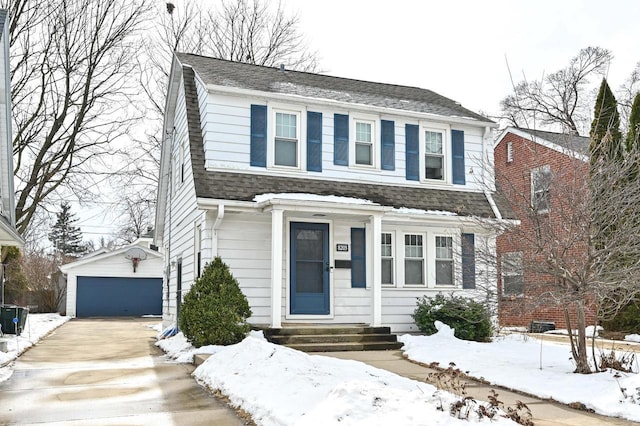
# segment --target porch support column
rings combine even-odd
[[[373,322],[372,326],[376,327],[382,325],[382,290],[381,279],[381,245],[382,215],[375,215],[371,217],[372,246],[371,249],[372,257],[372,285],[373,301],[372,306],[373,318]]]
[[[272,217],[271,248],[271,322],[270,326],[273,328],[281,328],[282,297],[283,265],[283,210],[273,209],[271,212]]]

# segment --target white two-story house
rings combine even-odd
[[[250,323],[278,328],[288,323],[385,325],[395,332],[417,330],[412,318],[418,296],[455,292],[478,293],[496,285],[494,267],[477,256],[479,248],[494,247],[496,236],[480,225],[479,217],[497,221],[502,217],[487,188],[493,188],[493,172],[486,164],[493,156],[492,128],[497,124],[430,90],[272,68],[179,53],[173,59],[165,113],[155,241],[165,252],[164,325],[175,324],[181,300],[208,261],[219,255],[228,265],[253,309]]]

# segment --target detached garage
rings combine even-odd
[[[61,270],[67,277],[67,315],[77,317],[162,315],[162,255],[150,248],[151,239],[140,239],[133,244],[114,251],[99,251],[81,258],[74,262],[62,266]]]

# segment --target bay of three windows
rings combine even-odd
[[[445,235],[436,235],[425,233],[382,232],[381,237],[381,273],[383,286],[402,286],[406,287],[417,286],[427,286],[431,284],[446,286],[454,286],[455,280],[454,237]],[[433,256],[427,256],[429,250],[433,250]]]
[[[377,169],[381,168],[379,156],[385,142],[381,141],[382,137],[379,133],[380,121],[355,117],[349,119],[347,115],[335,114],[334,125],[334,164]],[[301,146],[303,125],[318,127],[316,131],[319,146],[314,154],[322,156],[322,113],[315,113],[320,123],[302,122],[301,112],[274,109],[272,114],[274,124],[272,165],[278,167],[300,169],[303,151]],[[411,176],[407,168],[407,180],[447,181],[447,128],[433,128],[421,127],[420,148],[412,151],[409,145],[409,127],[419,127],[415,125],[407,125],[407,167],[420,156],[422,165],[420,175],[413,171],[416,177]],[[387,159],[382,158],[382,169],[395,171],[395,122],[382,120],[387,126],[391,125],[391,153],[385,152]],[[321,159],[312,160],[307,152],[307,159],[318,163],[313,171],[321,171]],[[353,136],[349,137],[349,131],[353,132]],[[338,129],[339,124],[342,128]]]

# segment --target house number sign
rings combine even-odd
[[[337,244],[336,249],[339,252],[348,252],[349,250],[349,245],[347,244]]]

